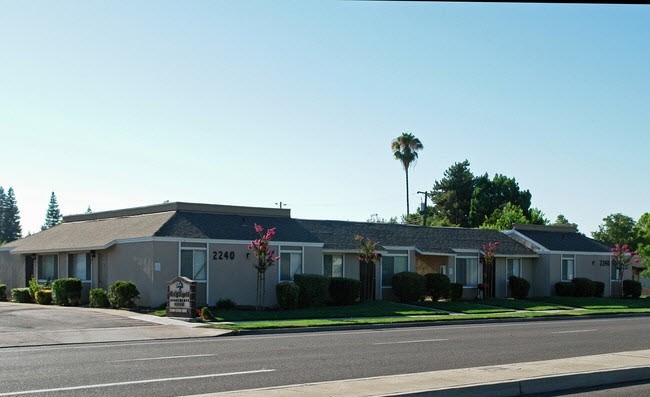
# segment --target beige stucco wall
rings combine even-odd
[[[256,305],[257,270],[255,268],[256,259],[248,249],[248,244],[240,244],[209,244],[209,293],[210,305],[215,305],[219,299],[230,299],[238,305]],[[279,268],[277,264],[266,271],[265,305],[275,304],[276,300],[275,288],[279,277]],[[215,259],[213,253],[221,251],[234,252],[234,260]],[[274,251],[278,252],[278,246],[273,246]]]
[[[11,289],[22,287],[26,287],[25,282],[25,257],[22,255],[13,255],[6,251],[0,251],[0,283],[3,283],[7,285],[7,291],[6,289],[8,299],[10,299]]]

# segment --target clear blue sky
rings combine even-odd
[[[16,191],[24,233],[40,231],[51,191],[55,191],[64,214],[148,205],[168,200],[273,207],[279,200],[289,204],[295,218],[365,220],[373,213],[386,218],[405,213],[404,172],[390,152],[390,140],[408,130],[420,138],[425,147],[411,173],[411,206],[415,209],[420,200],[415,191],[430,189],[452,163],[469,159],[473,173],[501,173],[515,178],[551,220],[561,213],[589,234],[610,213],[621,212],[636,219],[649,209],[650,191],[648,157],[650,114],[650,6],[433,3],[329,1],[262,2],[0,1],[0,133],[2,145],[0,185]]]

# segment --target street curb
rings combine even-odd
[[[558,392],[581,388],[595,387],[648,380],[650,379],[650,367],[632,367],[628,368],[561,375],[493,383],[464,386],[441,389],[425,390],[393,394],[386,394],[382,396],[443,397],[465,397],[470,396],[493,397],[512,397],[534,395],[543,393]]]
[[[497,323],[509,323],[528,322],[551,321],[564,321],[569,320],[573,321],[596,319],[635,317],[649,317],[650,313],[626,313],[622,314],[610,314],[594,315],[572,316],[556,316],[525,318],[480,319],[458,320],[443,320],[415,322],[394,323],[339,325],[313,326],[315,327],[275,328],[248,330],[244,329],[234,330],[232,335],[237,336],[245,336],[275,334],[302,333],[340,331],[381,329],[392,328],[429,327],[456,325],[488,324]]]

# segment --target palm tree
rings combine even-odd
[[[418,157],[417,151],[423,149],[423,146],[419,139],[410,133],[401,133],[403,134],[393,140],[391,146],[395,159],[400,160],[405,170],[406,180],[407,216],[409,213],[409,197],[408,174],[408,170],[412,162],[414,162]]]

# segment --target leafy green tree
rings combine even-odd
[[[613,245],[615,244],[628,245],[632,250],[636,249],[635,229],[636,223],[634,219],[620,213],[615,213],[603,218],[604,224],[599,225],[598,231],[592,233],[593,238],[602,242]]]
[[[549,224],[549,220],[545,217],[545,215],[540,209],[536,208],[531,208],[530,211],[530,215],[529,219],[531,224],[540,225],[547,225]]]
[[[646,212],[639,219],[636,223],[634,230],[635,234],[635,238],[637,247],[637,251],[641,259],[641,262],[650,269],[650,213]]]
[[[508,230],[513,228],[513,224],[527,224],[529,221],[524,214],[523,210],[518,206],[509,202],[502,208],[496,209],[489,218],[486,219],[484,223],[479,227],[487,229]]]
[[[381,217],[380,218],[378,214],[373,214],[367,219],[366,223],[380,223],[397,224],[397,217],[392,217],[387,220],[386,219]]]
[[[409,201],[409,183],[408,181],[409,175],[408,171],[411,165],[418,157],[418,151],[423,149],[423,146],[420,140],[410,133],[401,133],[403,134],[393,140],[391,144],[391,148],[393,152],[394,158],[401,162],[405,172],[406,180],[406,195],[407,209],[406,214],[410,214]]]
[[[476,178],[471,200],[470,211],[470,225],[474,227],[478,226],[484,222],[496,210],[503,207],[507,203],[511,203],[521,208],[526,218],[530,220],[530,213],[531,195],[528,190],[521,190],[515,178],[510,178],[501,174],[497,174],[490,180],[487,173]]]
[[[18,209],[13,188],[10,187],[4,199],[2,219],[2,225],[0,228],[2,231],[2,236],[0,236],[0,241],[10,242],[18,239],[22,237],[22,231],[20,223],[19,209]]]
[[[556,219],[551,225],[552,226],[571,226],[576,228],[576,231],[578,226],[578,225],[574,223],[569,222],[569,221],[564,215],[560,214],[559,214]]]
[[[54,192],[52,192],[51,195],[48,207],[46,214],[45,224],[41,226],[41,230],[45,230],[50,228],[60,223],[62,219],[62,215],[61,215],[56,197]]]
[[[459,163],[455,163],[444,172],[444,177],[439,181],[435,181],[431,197],[434,204],[434,215],[432,221],[437,222],[443,221],[463,227],[469,227],[470,223],[469,216],[473,190],[474,190],[474,176],[470,170],[470,164],[468,160]]]

